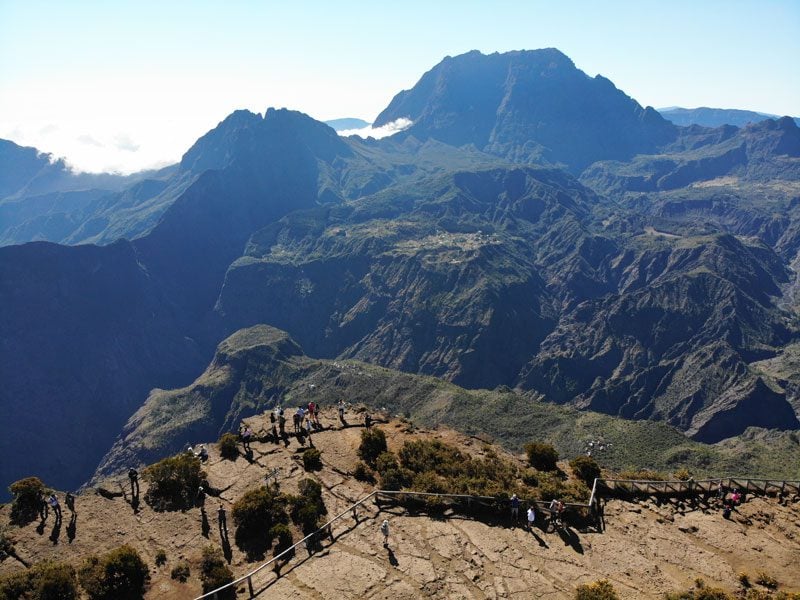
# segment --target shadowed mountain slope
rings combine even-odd
[[[573,173],[579,173],[594,161],[610,159],[624,160],[640,153],[649,153],[677,137],[678,128],[664,119],[652,108],[643,108],[602,76],[591,78],[576,68],[572,61],[555,48],[484,55],[476,51],[454,57],[448,57],[424,75],[413,88],[399,93],[376,119],[373,126],[378,127],[400,118],[410,118],[414,124],[399,136],[412,135],[420,139],[434,138],[456,146],[471,144],[490,153],[523,162],[542,162],[564,166]]]

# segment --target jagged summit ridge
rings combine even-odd
[[[421,139],[432,138],[456,145],[472,144],[491,153],[518,161],[546,162],[562,165],[577,173],[594,161],[613,158],[624,159],[638,153],[649,152],[677,136],[677,128],[663,118],[653,108],[643,108],[602,76],[591,78],[577,68],[569,58],[558,50],[551,48],[484,55],[476,51],[446,59],[425,74],[413,88],[399,93],[376,119],[375,127],[402,118],[409,118],[414,124],[401,135],[412,135]]]

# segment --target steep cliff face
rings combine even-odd
[[[778,294],[777,285],[789,279],[776,257],[759,246],[752,249],[730,235],[707,240],[664,240],[656,243],[660,248],[622,254],[613,265],[620,292],[578,306],[561,320],[557,329],[543,342],[540,353],[522,373],[521,386],[534,388],[552,399],[631,418],[652,418],[664,420],[704,440],[715,441],[741,432],[746,421],[769,427],[798,427],[797,418],[783,393],[769,389],[747,365],[750,361],[769,355],[792,338],[788,318],[774,307],[770,297]]]
[[[0,480],[7,483],[36,473],[66,490],[81,483],[113,441],[121,427],[150,388],[157,385],[171,387],[187,382],[205,360],[195,343],[175,327],[175,317],[129,243],[121,242],[102,248],[90,246],[67,247],[46,243],[36,243],[0,249],[0,353],[0,406],[4,407],[0,428]]]
[[[265,321],[290,332],[309,352],[322,356],[351,356],[400,369],[437,375],[472,387],[511,384],[520,368],[555,324],[556,302],[540,265],[572,264],[573,273],[562,273],[558,293],[567,297],[582,295],[584,278],[593,276],[591,263],[580,255],[593,196],[568,177],[534,169],[507,169],[442,176],[415,184],[413,190],[402,186],[339,208],[290,216],[252,237],[248,256],[232,264],[216,309],[231,329]]]

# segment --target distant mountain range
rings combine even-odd
[[[399,93],[375,121],[376,127],[404,117],[414,122],[406,131],[382,140],[339,137],[331,127],[291,110],[235,111],[188,149],[179,164],[114,189],[32,188],[27,182],[48,165],[35,152],[9,146],[17,172],[0,176],[10,194],[0,201],[0,334],[0,407],[1,485],[34,472],[64,489],[87,480],[152,389],[184,388],[213,360],[212,369],[237,368],[235,355],[215,352],[219,342],[237,331],[262,324],[283,330],[312,358],[337,360],[354,359],[415,374],[434,376],[470,388],[514,388],[521,398],[568,405],[625,418],[662,421],[705,443],[736,436],[751,428],[800,429],[800,382],[791,375],[800,342],[794,265],[800,255],[800,129],[789,117],[738,127],[679,126],[633,100],[603,77],[588,77],[556,49],[485,55],[475,52],[442,60],[411,89]],[[203,435],[211,437],[244,415],[274,404],[287,389],[256,369],[224,390]],[[126,461],[141,459],[159,440],[139,439],[141,454],[124,454]],[[432,404],[419,414],[433,415],[437,400],[434,392],[420,401]],[[170,438],[169,447],[187,442],[188,431]],[[168,421],[176,415],[154,412],[147,417]]]
[[[337,131],[342,131],[366,128],[372,124],[361,119],[353,118],[340,118],[323,122]]]
[[[677,107],[661,108],[657,110],[664,118],[679,126],[699,125],[707,127],[719,127],[725,125],[741,127],[768,119],[778,119],[782,115],[777,115],[746,110],[701,107],[692,109]],[[794,117],[795,124],[800,125],[800,118]]]

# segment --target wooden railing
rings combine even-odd
[[[607,492],[629,494],[660,495],[667,495],[672,496],[714,493],[718,490],[720,483],[727,491],[738,489],[744,493],[753,493],[766,495],[773,494],[779,495],[790,494],[800,495],[800,481],[773,480],[738,477],[696,480],[674,480],[668,481],[603,479],[595,482],[599,487],[599,492]]]
[[[736,488],[746,493],[777,494],[800,494],[800,481],[785,481],[732,477],[718,479],[662,481],[603,479],[595,478],[588,503],[565,503],[568,509],[587,509],[591,512],[596,506],[597,498],[607,493],[680,495],[716,492],[720,483],[729,490]],[[357,509],[371,498],[387,497],[402,500],[404,495],[408,497],[452,499],[465,502],[469,505],[475,503],[493,507],[510,502],[507,498],[488,496],[384,490],[375,490],[359,500],[331,519],[314,532],[310,534],[247,574],[225,585],[199,596],[196,600],[217,599],[220,592],[246,583],[250,599],[256,595],[252,578],[284,557],[291,557],[296,549],[307,544],[311,544],[323,534],[329,533],[333,524],[351,513],[357,522]],[[548,502],[536,500],[522,500],[526,505],[534,504],[538,508],[547,510]]]

